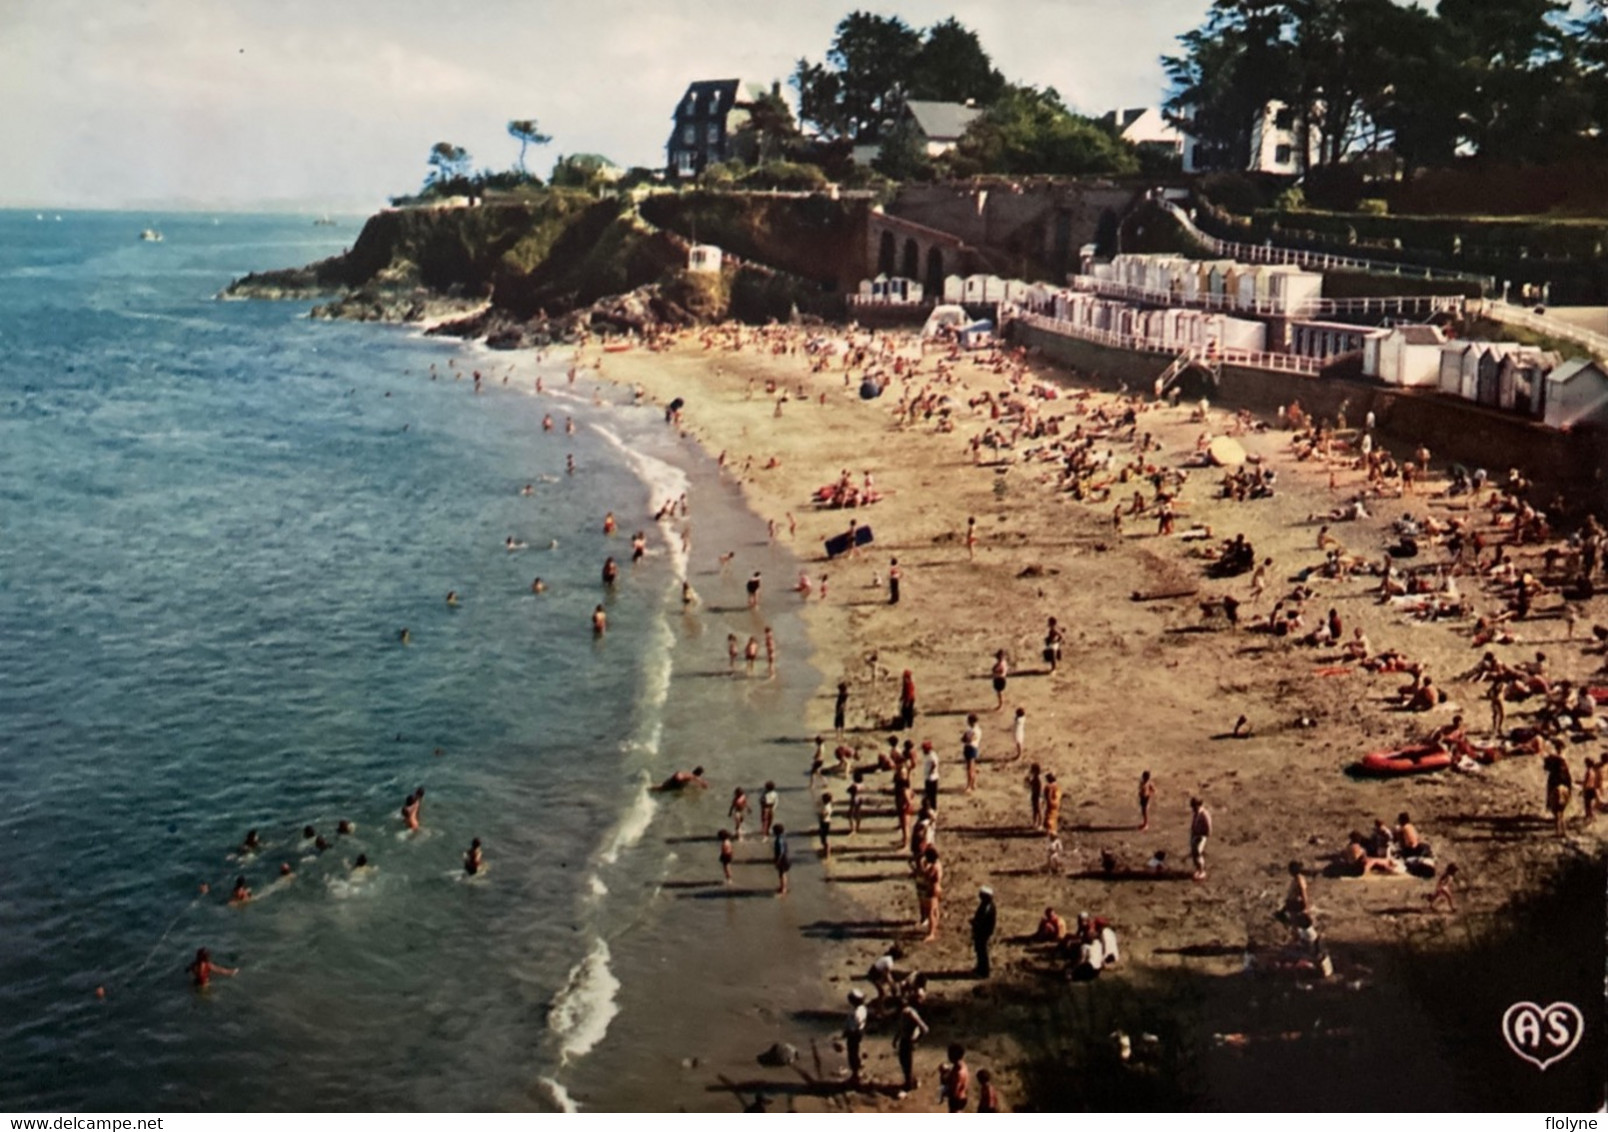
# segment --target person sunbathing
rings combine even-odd
[[[1394,861],[1388,858],[1371,856],[1367,851],[1366,838],[1360,831],[1353,830],[1349,835],[1348,843],[1341,852],[1341,862],[1353,876],[1362,877],[1372,873],[1384,875],[1396,875],[1400,870],[1400,866]]]

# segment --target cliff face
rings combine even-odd
[[[492,200],[473,208],[387,210],[370,218],[348,253],[300,268],[251,274],[229,285],[226,298],[334,298],[313,310],[313,316],[405,322],[464,315],[444,331],[485,337],[500,344],[549,340],[596,316],[615,326],[736,316],[756,320],[823,309],[823,300],[863,275],[863,206],[816,198],[771,198],[698,194],[650,197],[639,207],[625,200],[597,200],[583,193],[557,190],[524,199]],[[683,276],[688,238],[692,234],[749,262],[730,265],[719,288],[689,288]],[[634,303],[609,300],[636,293]]]

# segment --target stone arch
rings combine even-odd
[[[904,243],[901,275],[907,278],[915,279],[919,278],[920,258],[920,249],[914,237],[908,237]]]
[[[925,295],[935,300],[942,298],[945,275],[942,250],[936,244],[929,248],[927,256],[927,268],[924,280]]]
[[[881,235],[877,266],[877,273],[882,275],[891,276],[895,274],[896,264],[896,239],[891,231],[884,230]]]

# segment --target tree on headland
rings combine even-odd
[[[1608,26],[1599,5],[1572,5],[1565,0],[1440,0],[1432,5],[1384,0],[1214,0],[1203,25],[1179,37],[1183,51],[1162,61],[1174,88],[1167,108],[1223,168],[1244,169],[1249,164],[1252,135],[1269,102],[1282,102],[1295,135],[1294,156],[1314,169],[1336,166],[1361,151],[1390,151],[1408,169],[1449,162],[1461,154],[1498,162],[1531,162],[1592,150],[1599,152],[1608,136],[1608,54],[1602,50]]]
[[[528,145],[545,145],[552,141],[552,137],[540,131],[536,120],[512,120],[507,125],[507,132],[521,143],[516,165],[521,172],[525,172],[525,158]]]
[[[800,58],[791,81],[799,95],[800,117],[827,140],[847,139],[857,144],[879,144],[889,124],[898,121],[905,102],[910,98],[988,104],[1006,85],[974,33],[951,17],[922,32],[898,19],[855,10],[838,23],[824,64]]]
[[[787,147],[799,137],[799,130],[789,107],[778,91],[768,91],[753,98],[748,107],[748,118],[737,130],[738,136],[753,135],[752,151],[755,155],[755,164],[762,165],[781,158]],[[748,148],[740,142],[739,149]]]
[[[471,167],[471,157],[463,147],[444,141],[436,143],[432,148],[427,160],[431,170],[425,181],[426,187],[445,185],[447,183],[466,179]]]
[[[1010,86],[982,115],[972,122],[956,147],[945,159],[953,172],[963,175],[987,172],[1027,175],[1120,175],[1138,172],[1138,158],[1134,148],[1095,122],[1070,112],[1053,87],[1041,89],[1027,86]]]

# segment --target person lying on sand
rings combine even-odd
[[[1401,867],[1394,859],[1374,857],[1367,852],[1366,837],[1359,831],[1353,830],[1349,835],[1348,843],[1341,852],[1341,864],[1354,876],[1361,877],[1373,873],[1385,875],[1397,875],[1402,871]]]

